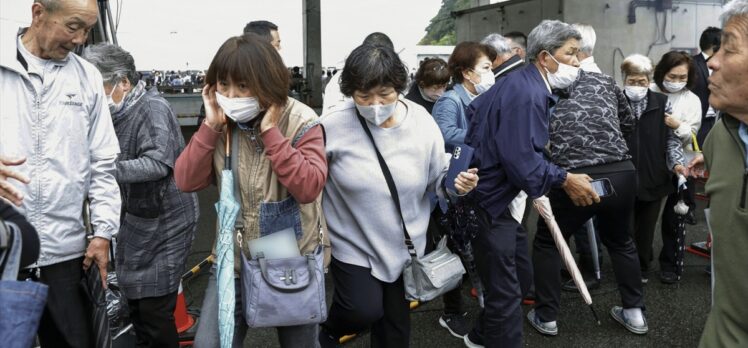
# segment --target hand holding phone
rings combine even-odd
[[[590,182],[591,185],[598,195],[601,198],[610,196],[615,194],[613,187],[608,178],[600,178],[602,179],[597,179]]]

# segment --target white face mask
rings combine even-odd
[[[227,117],[238,123],[245,123],[250,121],[257,117],[262,110],[258,100],[254,97],[229,98],[217,92],[216,93],[216,98],[219,105]]]
[[[397,102],[395,102],[390,104],[384,105],[379,104],[367,106],[356,103],[356,107],[362,117],[367,121],[375,125],[379,126],[392,116],[395,110]]]
[[[681,91],[685,87],[687,83],[685,82],[674,82],[666,81],[667,80],[663,81],[663,85],[667,91],[667,92],[674,93]]]
[[[445,90],[441,89],[435,94],[429,93],[425,91],[420,87],[418,87],[420,93],[423,99],[429,102],[435,102],[441,97],[444,92],[444,91]]]
[[[564,89],[568,87],[575,81],[578,76],[579,72],[579,68],[566,64],[558,62],[554,56],[547,52],[552,59],[558,64],[558,68],[556,72],[552,74],[546,67],[548,82],[551,88],[558,89]]]
[[[108,105],[110,110],[110,114],[114,114],[120,111],[122,108],[126,93],[123,94],[122,98],[119,103],[115,103],[112,96],[115,90],[119,87],[120,83],[116,83],[115,86],[110,93],[106,96],[107,98]]]
[[[625,93],[628,97],[631,100],[637,102],[641,100],[647,95],[648,89],[647,87],[633,86],[625,86],[624,89]]]
[[[482,94],[491,88],[495,83],[495,77],[492,71],[488,70],[479,74],[481,80],[477,84],[471,80],[470,81],[474,86],[478,95]],[[475,69],[473,71],[477,73]]]

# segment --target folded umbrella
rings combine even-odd
[[[236,219],[240,210],[240,206],[235,196],[234,179],[231,167],[230,143],[231,133],[229,128],[226,133],[226,148],[225,165],[221,175],[220,199],[215,206],[217,211],[219,226],[219,230],[216,243],[216,252],[218,299],[219,308],[218,315],[220,340],[222,348],[231,348],[234,334],[235,293],[234,274],[234,242],[233,235]]]
[[[556,221],[552,211],[549,199],[545,195],[534,200],[534,205],[540,215],[545,221],[548,227],[558,249],[561,257],[565,265],[584,300],[591,310],[594,317],[599,326],[600,322],[592,304],[591,296],[572,254],[561,231],[559,226]]]
[[[588,235],[588,241],[590,248],[596,280],[600,281],[601,277],[600,263],[599,256],[599,252],[597,242],[596,232],[595,231],[593,219],[590,219],[585,223]]]

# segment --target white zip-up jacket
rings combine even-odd
[[[90,206],[90,219],[95,236],[110,239],[119,229],[121,202],[120,191],[115,179],[115,160],[119,151],[118,140],[114,131],[101,76],[94,66],[71,52],[64,60],[47,62],[41,83],[37,75],[27,73],[28,64],[17,47],[22,44],[15,32],[10,30],[0,37],[0,155],[13,158],[27,157],[25,164],[12,168],[30,177],[31,181],[28,185],[12,182],[24,195],[21,211],[38,232],[40,240],[40,254],[36,266],[47,266],[83,256],[87,244],[83,216],[84,201],[88,198]]]

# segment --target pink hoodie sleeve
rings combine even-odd
[[[189,143],[177,159],[175,165],[174,172],[174,176],[177,187],[184,192],[194,192],[202,189],[210,185],[213,181],[214,170],[213,169],[213,154],[215,150],[217,141],[224,133],[215,131],[203,123],[191,139]]]
[[[278,176],[280,182],[298,202],[304,204],[313,202],[318,197],[325,185],[327,174],[327,166],[322,127],[317,125],[307,131],[298,142],[295,147],[291,146],[291,141],[283,136],[277,127],[270,128],[261,134],[263,142],[266,148],[266,154],[271,162],[272,169]]]

